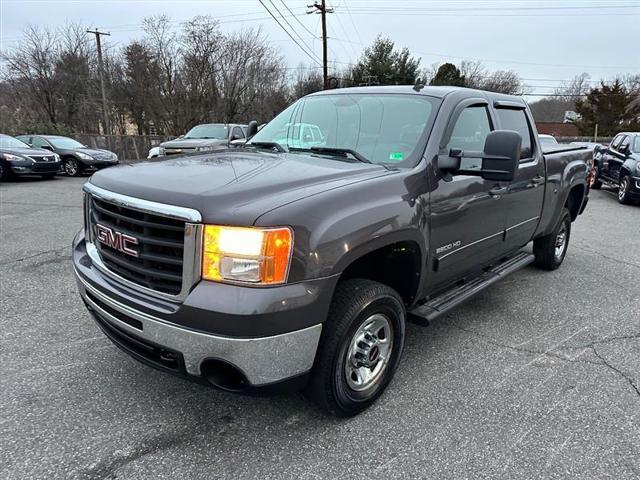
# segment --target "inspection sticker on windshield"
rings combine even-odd
[[[402,161],[404,158],[404,154],[401,152],[391,152],[389,156],[389,160],[394,161]]]

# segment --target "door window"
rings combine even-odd
[[[621,152],[625,151],[626,150],[624,149],[629,147],[631,142],[629,136],[624,136],[622,141],[617,149]]]
[[[521,147],[520,160],[526,160],[533,157],[532,138],[531,129],[524,109],[510,109],[502,108],[497,110],[497,114],[501,124],[502,129],[517,131],[522,136],[522,143]]]
[[[45,146],[49,146],[49,144],[47,141],[40,137],[32,137],[32,141],[31,143],[34,148],[44,148]]]
[[[491,123],[488,111],[485,106],[472,106],[464,109],[457,119],[447,146],[447,153],[452,149],[461,149],[464,151],[483,151],[486,138],[492,129]],[[481,169],[482,159],[476,158],[462,158],[460,165],[462,169]]]
[[[243,132],[242,128],[238,127],[234,127],[233,131],[232,132],[232,137],[234,136],[239,139],[245,138],[244,132]]]
[[[486,106],[473,106],[463,110],[457,119],[447,146],[447,151],[453,148],[458,148],[464,150],[483,151],[486,137],[491,130],[491,124]]]
[[[611,143],[611,147],[614,149],[617,149],[623,139],[624,135],[619,135],[615,137]]]

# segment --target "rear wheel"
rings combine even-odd
[[[383,284],[363,279],[351,279],[338,285],[330,309],[329,316],[324,326],[307,394],[323,408],[334,415],[345,417],[356,415],[370,406],[380,396],[391,380],[400,361],[405,337],[405,311],[403,303],[397,292]]]
[[[619,203],[624,204],[629,204],[630,202],[629,195],[629,191],[631,187],[631,182],[629,176],[625,176],[621,179],[618,191],[618,199]]]
[[[63,166],[65,173],[69,176],[74,177],[79,176],[82,172],[82,167],[78,161],[74,158],[68,158],[64,160]]]
[[[568,209],[564,208],[561,214],[560,220],[553,232],[548,235],[534,240],[533,248],[533,252],[535,256],[535,264],[540,268],[548,270],[555,270],[561,265],[565,257],[567,251],[571,229],[571,215]]]

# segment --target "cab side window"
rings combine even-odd
[[[520,156],[520,161],[525,161],[533,157],[533,146],[531,128],[524,109],[514,109],[500,108],[496,110],[501,124],[501,128],[507,130],[512,130],[521,134],[522,142]]]
[[[447,151],[453,148],[458,149],[474,151],[482,151],[484,148],[485,139],[492,129],[491,123],[488,111],[485,106],[472,106],[464,109],[457,119],[447,146]]]
[[[237,138],[241,139],[245,138],[245,135],[241,127],[234,127],[233,131],[232,132],[232,136],[234,136]]]
[[[618,150],[621,152],[623,152],[630,147],[631,140],[629,136],[624,136],[623,139],[617,149]]]
[[[622,135],[617,135],[613,140],[610,145],[611,148],[616,149],[617,149],[622,141],[624,136]]]

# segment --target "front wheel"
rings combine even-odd
[[[321,339],[307,392],[309,396],[328,412],[341,417],[349,417],[357,414],[369,407],[382,393],[392,379],[401,358],[405,334],[405,309],[401,298],[394,290],[380,283],[363,279],[350,279],[339,284],[334,295],[328,318],[324,325]]]
[[[620,182],[618,193],[618,199],[619,203],[624,204],[629,204],[630,202],[629,195],[629,191],[631,187],[631,182],[629,176],[624,176]]]
[[[540,268],[548,270],[555,270],[561,265],[565,257],[568,247],[571,229],[571,215],[568,209],[564,208],[561,213],[560,220],[553,232],[546,236],[535,239],[533,246],[533,252],[535,256],[535,264]]]
[[[68,176],[73,177],[79,176],[82,172],[82,167],[78,161],[74,157],[65,159],[63,167],[65,172]]]

